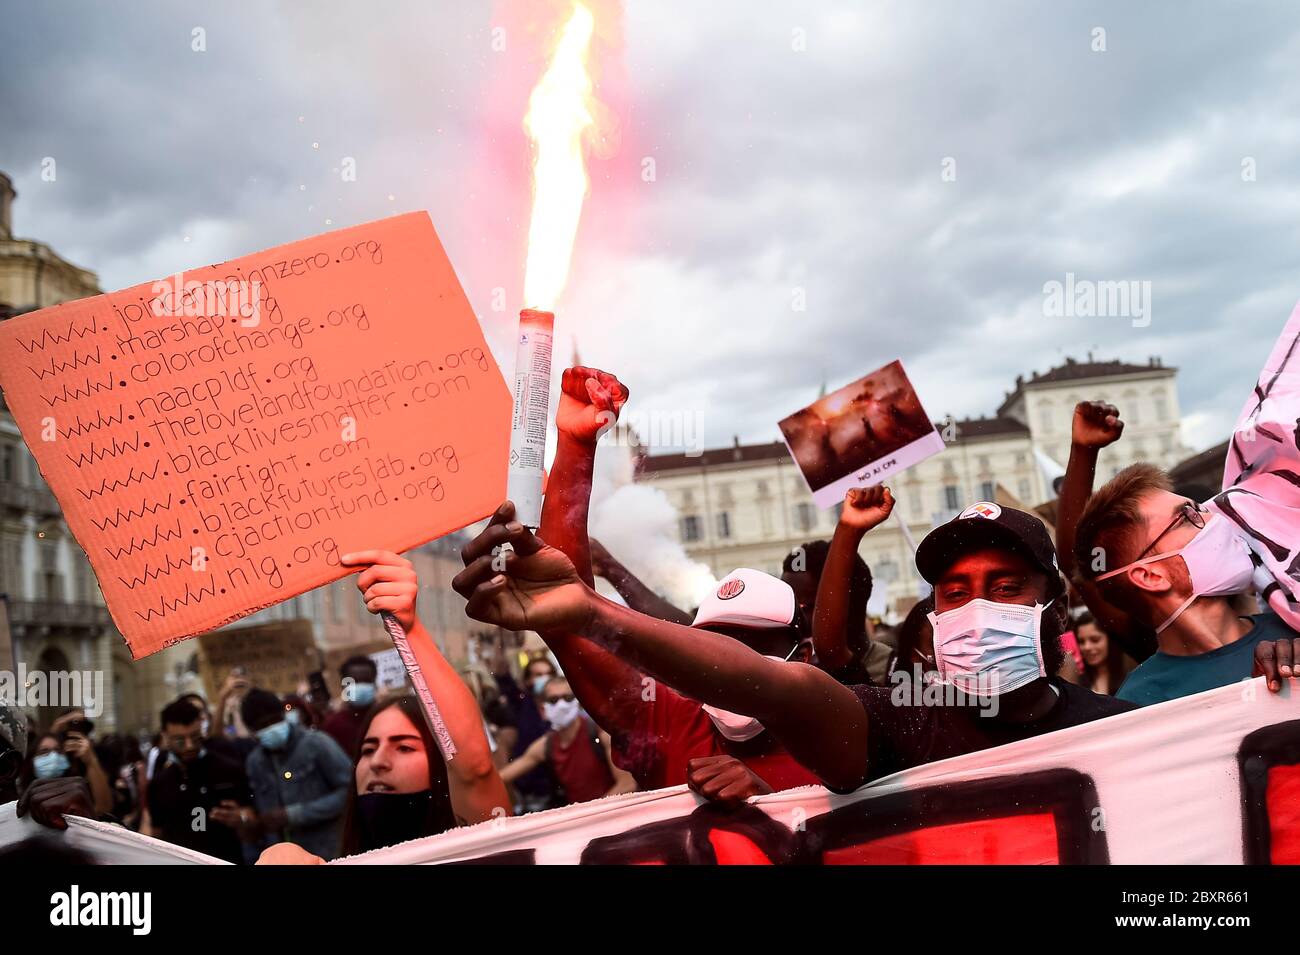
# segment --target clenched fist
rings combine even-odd
[[[865,488],[852,488],[847,491],[839,519],[839,523],[845,527],[864,534],[885,521],[891,513],[895,502],[889,489],[881,484]]]
[[[1122,434],[1124,424],[1120,418],[1118,408],[1102,401],[1078,402],[1075,409],[1072,426],[1072,443],[1079,446],[1098,449],[1103,448],[1117,441]]]
[[[557,411],[556,424],[558,433],[588,444],[595,443],[604,432],[616,422],[621,409],[628,399],[629,391],[615,376],[601,370],[580,366],[564,370],[561,381],[561,394]]]
[[[368,611],[375,614],[385,611],[391,612],[408,633],[414,629],[416,621],[415,607],[419,586],[416,574],[410,561],[392,552],[380,550],[368,550],[340,555],[340,562],[347,566],[364,566],[356,581]]]

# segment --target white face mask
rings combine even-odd
[[[1249,549],[1237,534],[1230,521],[1218,514],[1212,514],[1202,529],[1180,549],[1147,557],[1101,575],[1096,579],[1100,581],[1121,574],[1134,567],[1181,555],[1187,567],[1192,587],[1191,595],[1156,629],[1157,635],[1169,626],[1200,596],[1226,596],[1238,594],[1250,587],[1254,573],[1254,566]]]
[[[953,685],[972,695],[983,697],[995,696],[1010,692],[1046,675],[1040,640],[1041,617],[1046,605],[1038,604],[1030,606],[975,599],[957,608],[937,615],[932,612],[927,616],[933,626],[935,662],[941,683]]]
[[[560,731],[573,723],[578,717],[580,713],[580,705],[577,699],[571,700],[561,700],[544,703],[543,708],[544,715],[553,730]]]
[[[710,718],[718,732],[726,739],[733,742],[745,742],[764,732],[764,726],[755,718],[703,704],[702,709]],[[787,662],[798,648],[797,643],[788,656],[784,658],[767,655],[768,659],[783,663]]]

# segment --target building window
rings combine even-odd
[[[92,604],[97,603],[96,598],[97,583],[87,559],[78,556],[73,559],[76,573],[77,601],[84,604]]]
[[[688,515],[681,518],[681,530],[683,542],[696,542],[700,540],[700,535],[699,518],[694,515]]]
[[[1042,432],[1050,434],[1054,431],[1055,423],[1052,406],[1046,403],[1041,406],[1039,411],[1040,421],[1040,427]]]
[[[1168,421],[1168,408],[1166,396],[1162,393],[1156,393],[1154,397],[1154,404],[1158,421],[1163,422]]]
[[[729,512],[722,511],[716,514],[716,524],[717,536],[724,539],[731,537],[731,529],[730,525]]]
[[[1015,454],[1015,463],[1018,469],[1026,466],[1028,462],[1026,452],[1020,451]]]
[[[982,473],[988,473],[990,469],[990,464],[989,459],[986,455],[982,455],[977,458],[979,471]]]
[[[0,589],[12,599],[18,600],[27,598],[23,582],[22,539],[9,534],[0,534]]]
[[[943,490],[944,494],[944,507],[948,510],[954,510],[959,508],[959,489],[954,485],[946,485]]]
[[[1124,392],[1120,409],[1122,415],[1131,425],[1138,425],[1140,422],[1139,405],[1139,399],[1136,391],[1132,390]]]
[[[16,482],[18,469],[17,448],[14,444],[5,443],[0,454],[0,477],[7,482]]]
[[[759,480],[757,483],[757,494],[759,498],[765,498],[769,496],[769,491],[768,482],[765,480]]]
[[[805,502],[801,502],[795,506],[795,522],[798,529],[803,532],[811,531],[815,523],[815,512],[812,505]]]
[[[1022,502],[1028,503],[1031,492],[1029,479],[1021,478],[1018,483],[1018,494]]]
[[[994,483],[990,481],[981,482],[980,489],[980,500],[992,502],[995,496]]]
[[[40,549],[41,579],[41,599],[53,602],[60,603],[65,600],[64,579],[57,569],[57,553],[51,543],[46,542]]]

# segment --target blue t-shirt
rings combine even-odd
[[[1255,647],[1259,642],[1294,637],[1294,633],[1274,612],[1252,616],[1253,628],[1236,641],[1205,653],[1192,656],[1177,656],[1158,651],[1131,672],[1116,694],[1119,699],[1130,701],[1142,706],[1158,703],[1225,686],[1249,678],[1253,671]]]

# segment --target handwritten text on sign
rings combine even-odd
[[[427,215],[418,212],[344,230],[130,289],[45,309],[0,324],[0,383],[17,422],[97,575],[113,618],[137,657],[341,577],[340,553],[372,547],[402,551],[489,514],[504,496],[511,396]]]

